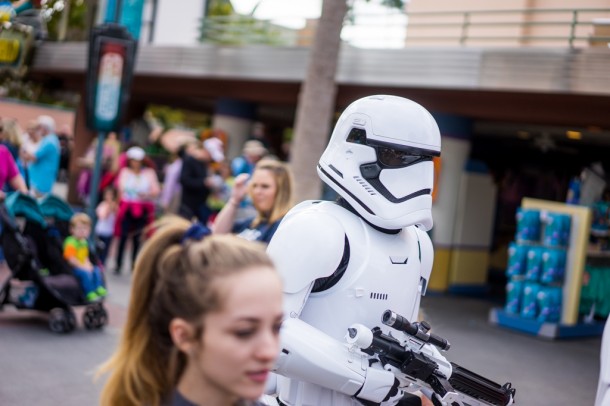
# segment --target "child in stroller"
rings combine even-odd
[[[32,309],[49,313],[49,327],[53,332],[64,333],[72,331],[76,326],[76,318],[73,307],[84,305],[83,324],[88,329],[102,328],[108,321],[107,313],[102,301],[88,303],[70,264],[63,258],[63,240],[59,230],[64,222],[72,216],[71,208],[60,199],[53,197],[46,205],[44,200],[39,203],[30,196],[20,193],[13,193],[7,197],[4,207],[0,206],[0,222],[2,229],[0,240],[5,251],[7,264],[12,273],[7,281],[0,281],[0,308],[5,304],[11,304],[20,309]],[[17,225],[17,218],[23,222],[22,228]],[[61,219],[58,213],[64,213]],[[49,221],[47,222],[43,209]],[[94,257],[91,262],[96,263]]]
[[[73,268],[75,275],[79,281],[84,292],[88,302],[94,302],[106,296],[107,292],[104,286],[103,278],[100,267],[91,262],[89,254],[89,244],[87,240],[91,233],[91,220],[87,214],[83,213],[75,213],[70,220],[70,231],[71,235],[64,240],[63,247],[63,251],[64,257]]]

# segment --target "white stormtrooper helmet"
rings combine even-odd
[[[417,224],[426,230],[431,229],[433,222],[431,212],[434,175],[433,156],[440,156],[441,140],[439,128],[430,113],[420,105],[405,98],[388,95],[375,95],[360,99],[350,104],[340,117],[335,127],[328,145],[321,157],[317,168],[320,178],[348,202],[369,223],[385,229],[398,229]]]

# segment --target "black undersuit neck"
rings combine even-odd
[[[377,226],[368,221],[357,212],[343,197],[338,197],[336,201],[338,205],[355,214],[372,227],[378,231],[388,234],[397,234],[403,229],[388,229]]]

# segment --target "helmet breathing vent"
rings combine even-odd
[[[358,176],[354,176],[354,179],[371,195],[375,195],[377,194],[374,188],[371,187],[369,183],[364,180],[360,177]]]

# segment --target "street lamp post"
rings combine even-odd
[[[124,27],[116,23],[105,23],[94,28],[90,36],[87,78],[86,103],[87,126],[98,133],[94,167],[88,206],[88,213],[94,224],[96,220],[95,208],[97,204],[99,187],[101,175],[104,142],[109,131],[120,131],[124,108],[129,98],[129,92],[134,68],[137,43]],[[116,22],[120,19],[121,0],[116,0],[114,17]]]

